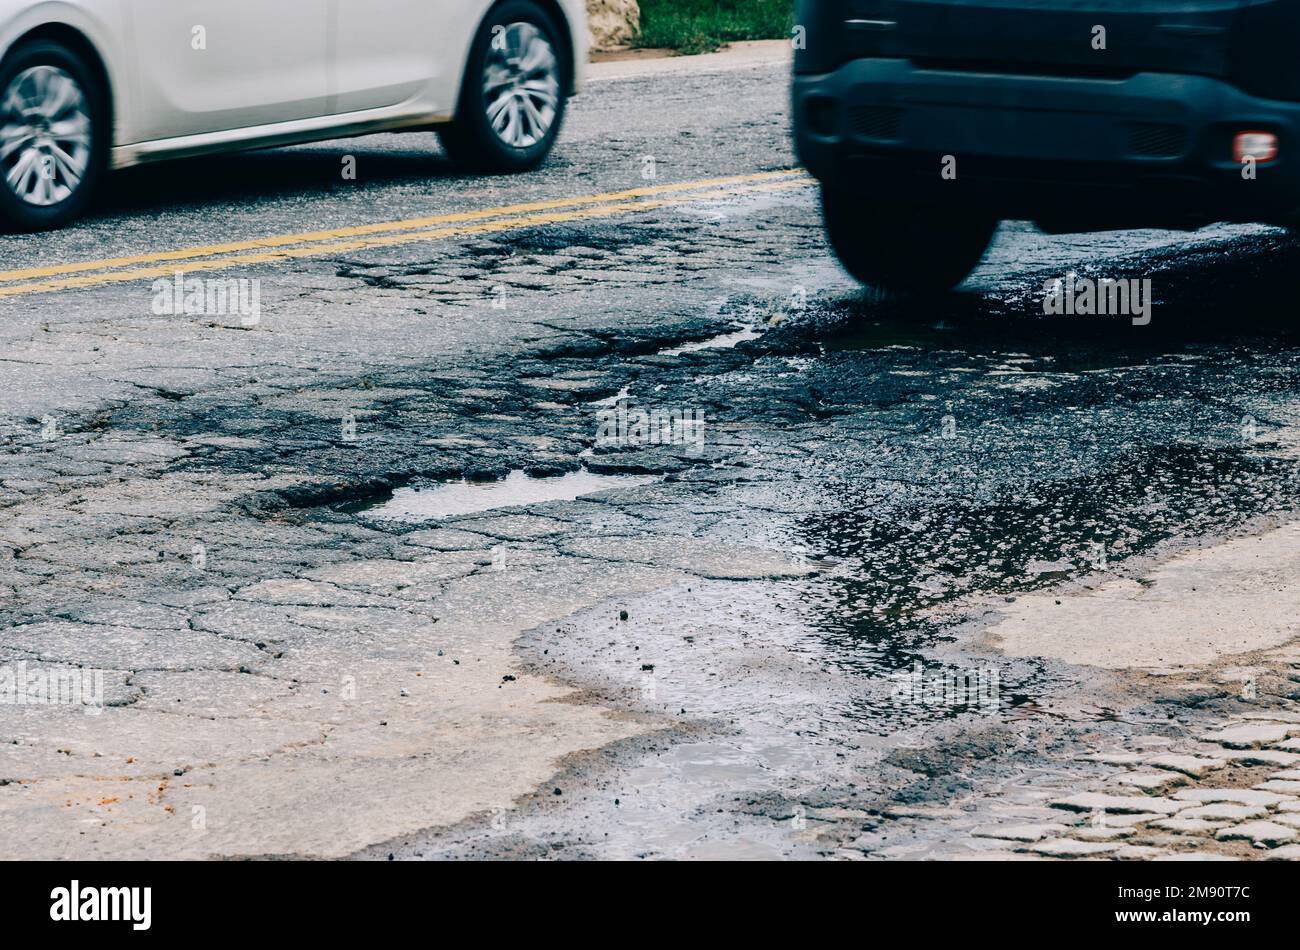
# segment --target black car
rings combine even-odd
[[[824,215],[830,242],[845,267],[858,279],[885,290],[932,290],[955,286],[978,264],[1000,219],[1030,220],[1052,233],[1139,227],[1190,229],[1218,221],[1259,222],[1289,226],[1300,221],[1300,160],[1293,160],[1300,130],[1300,0],[797,0],[793,108],[796,148],[802,162],[822,184]]]

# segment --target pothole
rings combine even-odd
[[[501,481],[481,482],[463,479],[425,488],[407,487],[397,489],[390,498],[356,507],[350,510],[372,520],[422,522],[510,507],[525,506],[555,501],[566,501],[606,490],[640,486],[657,480],[656,476],[616,474],[596,474],[582,469],[559,476],[538,478],[516,469]]]
[[[750,325],[729,332],[705,339],[662,350],[656,356],[674,356],[709,349],[716,349],[733,348],[743,342],[756,339],[763,333],[755,327]]]

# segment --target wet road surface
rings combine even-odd
[[[1283,232],[1258,227],[1051,237],[1008,223],[972,281],[944,300],[883,300],[856,287],[828,257],[813,190],[791,170],[781,66],[597,81],[577,105],[558,156],[539,175],[486,181],[448,178],[428,136],[382,136],[139,171],[82,227],[0,243],[0,324],[7,402],[0,424],[0,664],[103,670],[103,714],[46,705],[0,706],[0,830],[37,856],[961,857],[970,854],[1145,857],[1186,852],[1249,858],[1288,847],[1284,790],[1268,805],[1277,840],[1234,836],[1234,826],[1156,831],[1185,772],[1167,769],[1141,787],[1126,782],[1161,754],[1216,762],[1207,787],[1252,789],[1300,757],[1289,725],[1232,754],[1202,736],[1233,722],[1297,723],[1290,630],[1227,654],[1152,670],[1018,651],[988,633],[1014,605],[1047,592],[1046,610],[1117,579],[1148,586],[1174,555],[1290,524],[1296,510],[1300,358],[1290,287],[1300,245]],[[196,265],[261,283],[261,316],[155,314],[152,271]],[[1044,282],[1068,274],[1152,280],[1153,319],[1043,316]],[[1108,831],[1094,817],[1116,808],[1051,804],[1081,787],[1149,791],[1152,827]],[[337,180],[344,154],[359,155],[360,182]],[[987,831],[1007,823],[1039,829],[1016,837]],[[960,673],[962,691],[926,688]]]

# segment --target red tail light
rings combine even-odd
[[[1249,158],[1260,164],[1273,161],[1278,157],[1279,149],[1278,137],[1275,133],[1260,131],[1243,131],[1234,136],[1233,151],[1234,160],[1240,164]]]

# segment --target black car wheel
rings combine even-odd
[[[979,263],[987,249],[998,222],[991,217],[954,213],[930,207],[880,203],[856,194],[823,185],[822,193],[823,213],[828,240],[844,268],[860,282],[880,290],[915,293],[936,293],[950,290],[962,282]]]
[[[35,40],[18,46],[0,65],[0,201],[0,217],[16,230],[38,230],[60,227],[83,213],[106,167],[110,145],[105,92],[94,72],[78,53],[61,44],[46,40]]]
[[[543,161],[554,144],[564,116],[570,71],[566,44],[561,39],[560,28],[542,8],[529,0],[508,0],[493,9],[473,42],[454,120],[438,131],[444,147],[452,161],[466,170],[495,173],[509,173],[533,169]]]

